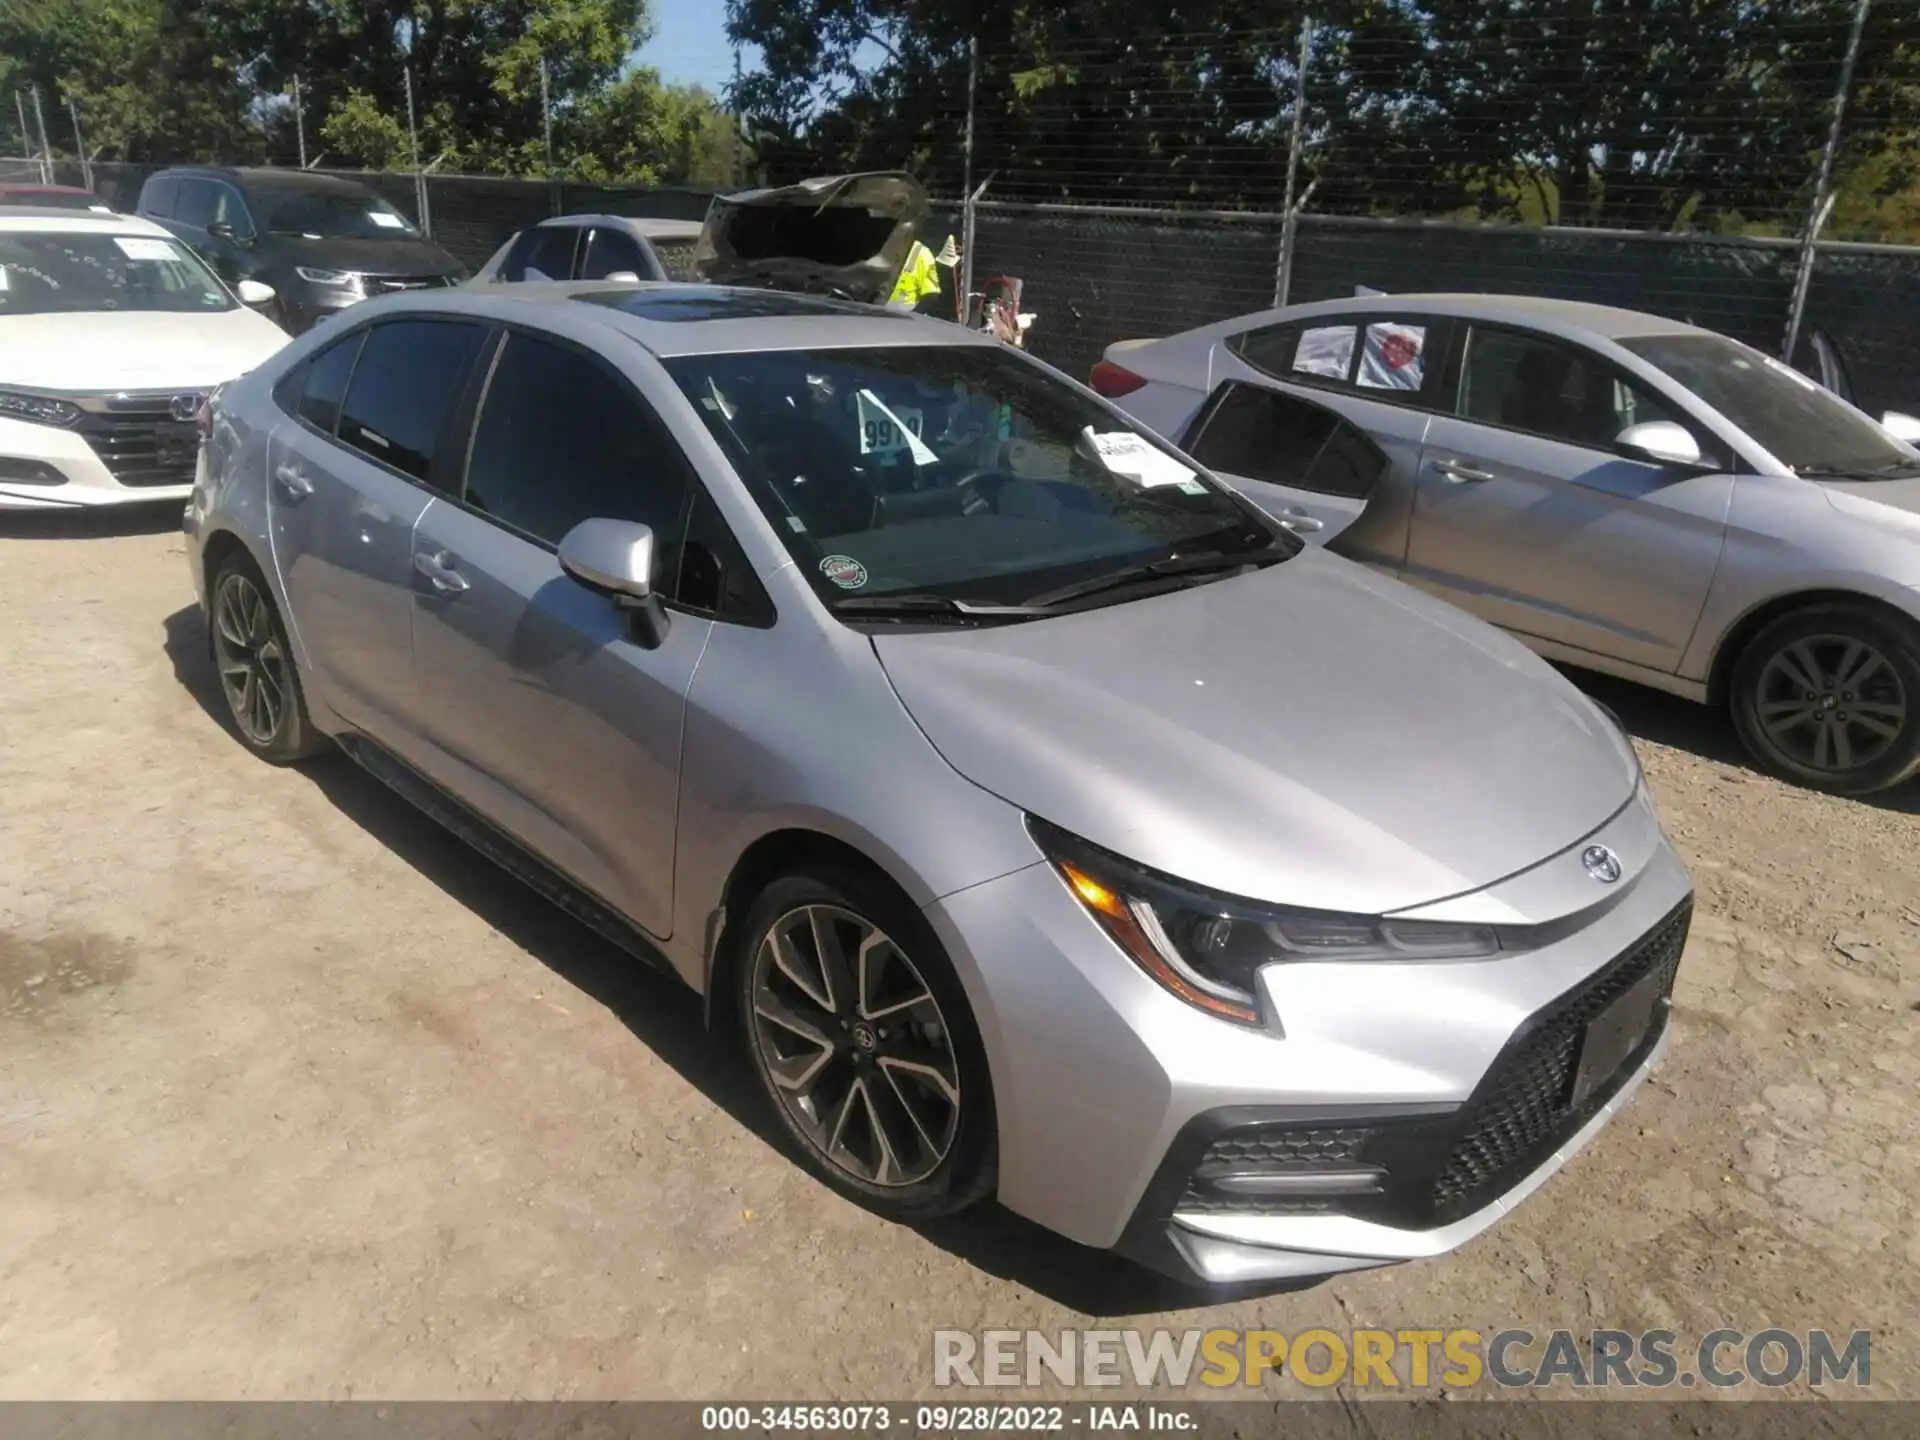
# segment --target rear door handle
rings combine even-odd
[[[1324,522],[1302,510],[1290,507],[1280,510],[1276,517],[1284,527],[1304,533],[1316,532],[1325,528]]]
[[[1436,471],[1453,483],[1482,482],[1496,478],[1494,472],[1469,466],[1460,461],[1448,458],[1433,462]]]
[[[414,566],[417,572],[429,580],[436,590],[449,595],[462,593],[470,589],[470,582],[456,569],[456,562],[449,552],[443,550],[435,555],[417,551],[414,558]]]
[[[276,466],[273,473],[275,482],[288,499],[296,501],[306,498],[313,492],[313,484],[295,465],[283,462]]]

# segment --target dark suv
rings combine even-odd
[[[393,290],[451,286],[465,278],[466,270],[458,261],[423,236],[411,220],[366,187],[334,176],[278,169],[181,167],[158,171],[144,182],[136,213],[166,227],[196,249],[230,285],[251,277],[275,288],[278,319],[294,334],[305,330],[316,321],[368,297]]]

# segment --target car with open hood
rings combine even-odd
[[[1441,1254],[1495,1223],[1601,1129],[1658,1061],[1691,907],[1688,877],[1657,823],[1633,748],[1611,717],[1513,639],[1443,603],[1301,541],[1214,476],[1088,391],[977,331],[839,298],[727,287],[580,283],[470,287],[374,300],[215,397],[205,471],[187,512],[188,561],[235,733],[261,759],[289,764],[331,743],[573,913],[701,993],[712,1026],[738,1035],[777,1131],[823,1180],[888,1217],[922,1221],[992,1196],[1069,1238],[1211,1283],[1317,1275]]]
[[[886,302],[927,220],[928,198],[917,180],[903,172],[866,172],[809,179],[795,184],[715,196],[692,260],[697,273],[710,283],[792,290],[877,304]]]
[[[52,510],[185,498],[193,478],[199,445],[196,417],[212,389],[256,366],[286,343],[286,333],[242,302],[267,303],[273,292],[248,280],[237,297],[183,244],[158,227],[136,218],[69,209],[0,210],[0,510]]]

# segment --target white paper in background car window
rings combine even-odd
[[[406,229],[406,222],[399,216],[390,212],[370,211],[368,217],[374,225],[381,228],[392,229]]]
[[[1350,371],[1356,331],[1350,326],[1309,328],[1302,332],[1297,343],[1292,368],[1294,372],[1344,379]]]
[[[1107,469],[1145,488],[1173,485],[1190,494],[1205,493],[1205,487],[1197,479],[1193,470],[1148,444],[1138,436],[1127,432],[1094,432],[1089,425],[1082,432],[1093,453]]]
[[[114,244],[128,259],[142,261],[175,261],[181,257],[170,241],[157,238],[114,236]]]
[[[1367,327],[1357,382],[1362,387],[1416,392],[1423,385],[1425,327],[1380,322]]]

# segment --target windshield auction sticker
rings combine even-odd
[[[824,557],[818,566],[822,575],[839,588],[846,590],[860,589],[866,585],[869,577],[866,568],[853,557],[835,554]]]

